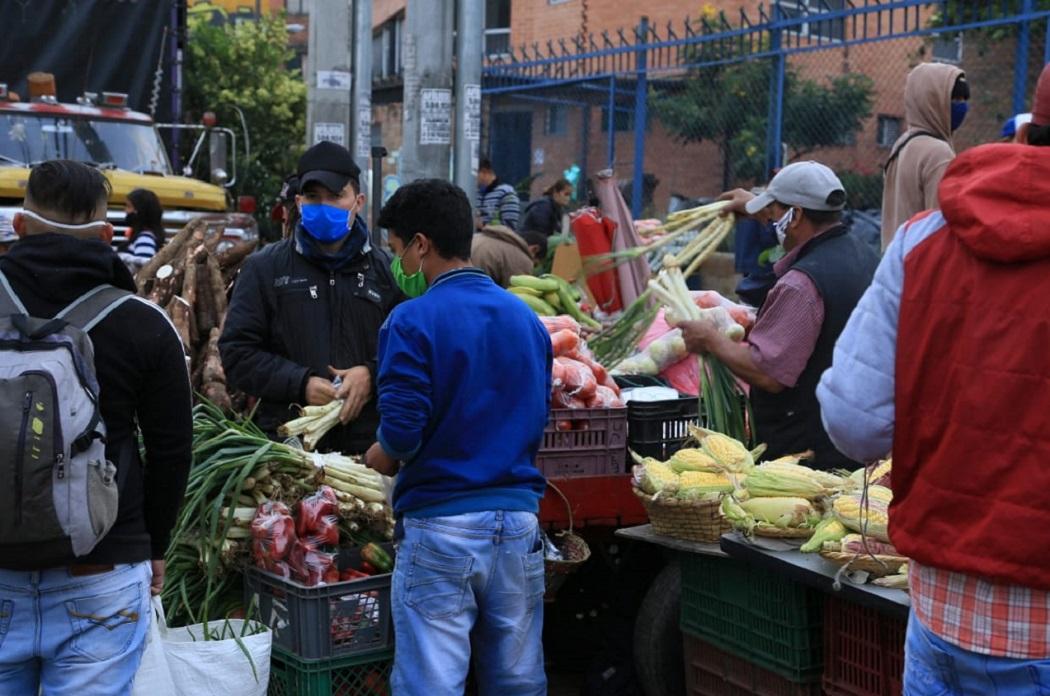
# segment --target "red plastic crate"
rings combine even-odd
[[[552,409],[544,435],[544,439],[536,459],[536,464],[542,474],[549,478],[579,476],[599,476],[626,473],[627,417],[627,408],[612,409]],[[571,428],[558,430],[558,424],[570,424]]]
[[[823,681],[825,692],[830,696],[901,696],[906,622],[834,597],[826,597],[825,602],[824,641],[825,659]]]
[[[683,632],[684,660],[686,672],[686,696],[821,696],[821,685],[815,682],[807,683],[793,682],[775,673],[722,650],[687,632]]]
[[[560,478],[551,478],[552,482],[566,497],[572,507],[573,522],[576,528],[589,527],[618,527],[646,524],[648,517],[638,498],[632,491],[630,473],[604,476]],[[569,515],[564,500],[548,487],[540,505],[539,517],[542,525],[556,529],[566,529],[569,525]]]

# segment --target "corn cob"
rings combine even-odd
[[[830,492],[824,485],[805,472],[793,469],[767,468],[760,466],[751,471],[744,482],[744,487],[752,497],[796,497],[814,499],[824,496]]]
[[[863,467],[851,473],[849,478],[858,488],[863,486],[866,481],[869,485],[873,484],[888,485],[890,476],[892,469],[892,459],[888,458],[871,467]]]
[[[888,504],[869,496],[866,509],[861,504],[861,495],[855,494],[838,496],[833,503],[833,510],[835,517],[841,521],[846,527],[856,532],[865,533],[870,536],[881,541],[890,542],[888,535]]]
[[[732,473],[744,473],[750,471],[755,465],[751,454],[743,444],[736,440],[723,434],[699,428],[690,427],[692,434],[700,440],[703,451],[716,461],[720,469]]]
[[[681,499],[692,500],[698,500],[714,494],[726,493],[733,490],[734,484],[726,475],[706,472],[686,471],[679,475],[680,484],[677,497]]]
[[[804,553],[810,553],[820,551],[826,541],[836,541],[846,536],[848,530],[845,527],[840,521],[832,517],[823,519],[815,528],[813,536],[802,545],[800,551]]]
[[[678,475],[665,464],[651,459],[642,467],[641,478],[641,484],[642,490],[651,495],[662,493],[666,495],[674,495],[678,490],[680,483]]]
[[[740,507],[750,515],[758,522],[768,524],[780,528],[799,527],[814,523],[815,512],[808,500],[796,497],[766,497],[764,498],[751,498],[740,503]]]
[[[782,472],[793,472],[804,475],[817,482],[827,489],[842,490],[847,484],[844,478],[832,473],[817,470],[788,460],[792,458],[784,458],[760,464],[757,469]]]
[[[893,545],[885,542],[879,541],[873,538],[868,538],[866,541],[861,534],[851,533],[844,536],[839,540],[841,552],[862,554],[867,553],[882,555],[899,556],[900,554]]]
[[[709,455],[702,450],[693,448],[680,450],[667,462],[671,469],[679,473],[688,471],[703,472],[716,472],[721,471],[718,463]]]

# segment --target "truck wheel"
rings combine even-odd
[[[685,693],[682,637],[679,626],[681,572],[677,562],[671,561],[653,581],[638,611],[634,634],[634,650],[636,671],[645,696],[681,696]]]

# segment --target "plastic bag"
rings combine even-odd
[[[556,357],[563,356],[576,353],[580,344],[579,335],[567,329],[564,329],[551,334],[553,352]]]
[[[339,582],[339,572],[336,562],[336,555],[320,551],[310,544],[300,539],[293,546],[288,559],[288,565],[291,569],[292,579],[306,586],[313,586],[323,583],[327,584]]]
[[[258,566],[272,572],[279,572],[278,564],[286,558],[296,540],[295,525],[287,506],[279,502],[267,501],[259,506],[251,524],[253,558]]]
[[[150,629],[147,633],[144,651],[132,684],[131,696],[179,696],[179,691],[174,682],[167,659],[161,631],[161,627],[166,625],[160,596],[152,596],[151,601]]]
[[[561,409],[581,409],[586,408],[586,403],[582,400],[568,394],[562,388],[557,388],[552,391],[552,408]]]
[[[299,504],[296,530],[300,539],[307,541],[311,546],[335,545],[339,544],[339,532],[338,528],[339,518],[337,497],[333,489],[328,486],[322,486],[313,494],[303,499]]]
[[[561,369],[557,378],[561,383],[555,383],[556,387],[560,386],[570,396],[574,396],[585,401],[594,396],[598,385],[593,371],[585,364],[579,361],[562,357],[554,359],[555,367],[560,365]]]
[[[624,408],[625,404],[619,396],[611,389],[607,387],[598,385],[595,396],[586,403],[587,408]]]
[[[539,318],[546,328],[549,334],[554,334],[563,330],[569,330],[579,336],[582,330],[581,325],[573,318],[567,315],[560,315],[552,317],[540,316]]]
[[[746,330],[751,328],[755,322],[757,313],[754,307],[734,302],[714,291],[706,290],[694,294],[694,302],[702,309],[709,309],[717,307],[721,307],[725,309],[732,320]]]

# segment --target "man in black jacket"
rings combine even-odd
[[[322,439],[319,449],[353,454],[362,453],[373,443],[379,420],[373,397],[379,327],[401,296],[393,280],[388,254],[370,246],[368,230],[360,214],[365,200],[360,191],[359,170],[346,148],[324,141],[306,151],[298,163],[300,221],[291,238],[269,246],[250,258],[237,279],[219,346],[229,385],[261,399],[256,418],[260,427],[274,435],[279,425],[296,416],[294,405],[326,405],[334,399],[342,399],[341,424]]]
[[[164,580],[164,556],[180,507],[191,461],[191,391],[182,342],[163,310],[139,297],[128,297],[87,332],[93,346],[101,415],[106,431],[106,458],[115,464],[119,503],[116,522],[90,553],[58,568],[30,568],[16,553],[0,560],[0,694],[70,693],[127,694],[140,660],[148,625],[150,593],[159,594]],[[14,215],[13,226],[20,239],[0,261],[0,271],[30,316],[47,319],[90,291],[106,284],[135,293],[135,280],[110,246],[113,226],[105,221],[110,185],[97,170],[77,162],[53,161],[35,165],[29,177],[23,211]],[[138,432],[145,446],[145,462],[139,458]],[[19,428],[8,414],[6,428]]]

